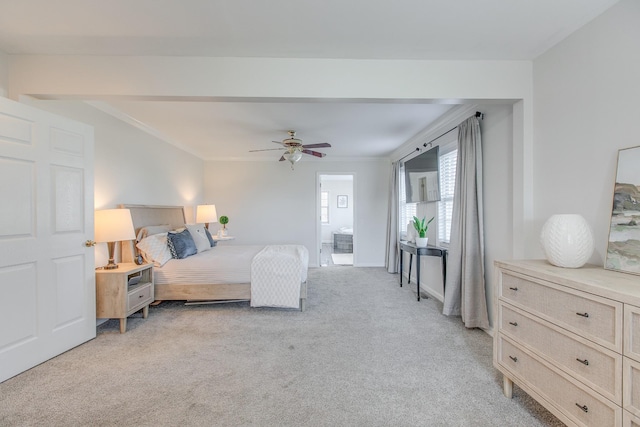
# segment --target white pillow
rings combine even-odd
[[[145,261],[159,267],[163,266],[168,260],[172,259],[172,256],[167,244],[167,232],[148,236],[135,245],[141,252]]]
[[[203,224],[187,224],[186,226],[190,233],[195,243],[196,247],[198,253],[209,250],[211,249],[211,245],[207,236],[206,235],[205,229]]]

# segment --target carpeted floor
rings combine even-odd
[[[398,277],[380,268],[330,267],[310,270],[307,310],[251,309],[247,303],[189,306],[172,301],[152,308],[146,321],[137,314],[129,319],[127,334],[120,335],[117,321],[109,321],[98,327],[98,338],[0,384],[0,426],[378,426],[555,426],[561,423],[515,386],[511,401],[502,396],[501,378],[492,366],[492,339],[482,331],[465,329],[459,319],[440,315],[441,305],[431,298],[417,302],[410,287],[398,287]]]

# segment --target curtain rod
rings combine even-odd
[[[423,144],[422,146],[425,148],[429,145],[433,146],[432,143],[443,136],[451,132],[456,129],[459,126],[455,126],[455,127],[434,138],[430,141]],[[474,116],[482,121],[484,117],[484,114],[478,111],[477,110]],[[401,158],[397,161],[400,161],[417,151],[420,151],[420,147],[416,147],[415,150],[414,150]]]

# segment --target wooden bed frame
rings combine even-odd
[[[233,284],[201,284],[177,283],[155,286],[155,299],[159,301],[166,300],[185,300],[191,302],[201,302],[251,300],[251,283]],[[147,226],[168,224],[174,228],[180,227],[186,224],[183,206],[159,206],[120,204],[118,208],[125,208],[130,210],[136,235],[140,229]],[[133,262],[135,251],[134,241],[122,242],[122,262]],[[300,288],[300,308],[304,312],[307,293],[307,283],[303,282]]]

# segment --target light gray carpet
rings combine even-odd
[[[247,303],[195,306],[172,302],[151,308],[148,320],[137,314],[129,318],[127,334],[120,335],[117,320],[100,325],[96,339],[0,384],[0,426],[123,426],[127,425],[218,426],[551,426],[562,424],[516,387],[511,401],[502,396],[501,378],[492,366],[492,339],[482,331],[465,329],[459,319],[440,315],[441,305],[430,298],[417,303],[413,289],[398,287],[398,277],[378,268],[337,267],[310,270],[307,311],[249,308]]]

